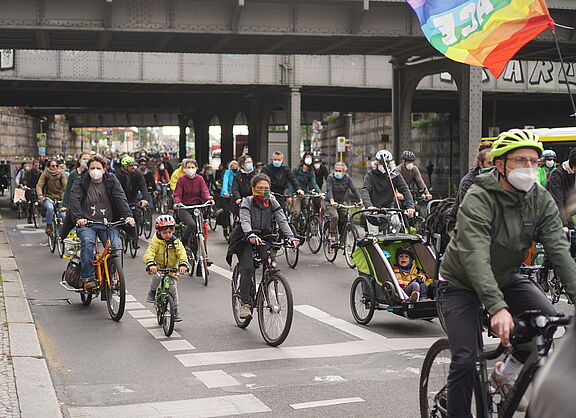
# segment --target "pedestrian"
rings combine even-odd
[[[433,161],[428,161],[427,167],[427,173],[429,181],[430,189],[432,189],[432,175],[434,171],[434,164],[431,162]]]

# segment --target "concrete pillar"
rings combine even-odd
[[[193,116],[195,137],[195,157],[200,167],[201,167],[208,162],[209,152],[209,131],[210,121],[206,114],[197,114]]]
[[[288,160],[287,162],[290,167],[298,163],[300,159],[301,127],[301,95],[299,87],[290,87],[289,108],[288,146]]]
[[[399,161],[401,152],[410,148],[411,142],[411,124],[412,102],[417,83],[421,77],[416,77],[410,73],[411,77],[403,67],[392,61],[393,65],[392,109],[393,153],[395,160]]]
[[[231,113],[226,114],[222,115],[220,120],[221,126],[221,159],[222,163],[226,165],[230,161],[234,158],[233,151],[234,139],[233,128],[235,121],[235,115]]]
[[[268,128],[269,110],[270,106],[262,102],[260,98],[256,97],[251,100],[249,112],[245,113],[248,120],[249,138],[249,152],[255,162],[260,161],[265,162],[268,158]]]
[[[189,116],[181,114],[178,115],[179,125],[179,160],[182,161],[186,157],[187,147],[187,137],[186,130],[188,126]]]
[[[463,64],[461,71],[458,84],[459,92],[459,103],[460,109],[459,116],[460,146],[460,175],[462,176],[467,172],[468,168],[474,165],[477,149],[482,137],[482,68],[474,66],[464,66]]]

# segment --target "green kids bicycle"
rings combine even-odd
[[[156,310],[158,324],[162,326],[164,333],[167,337],[171,336],[174,329],[176,304],[175,303],[174,296],[170,290],[170,281],[173,280],[173,275],[178,273],[180,269],[174,268],[160,269],[159,267],[157,274],[162,278],[156,292],[154,307]]]

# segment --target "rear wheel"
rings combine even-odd
[[[144,222],[143,232],[145,239],[149,239],[152,233],[152,213],[151,209],[147,207],[145,211],[144,212],[143,222]]]
[[[232,276],[231,287],[232,285],[232,308],[234,319],[238,327],[245,329],[251,321],[251,318],[246,319],[240,318],[240,309],[241,305],[240,292],[240,282],[239,265],[237,264],[234,268]]]
[[[293,302],[291,290],[287,281],[280,273],[276,272],[271,274],[267,280],[260,286],[257,299],[257,307],[259,322],[259,328],[264,339],[270,346],[278,346],[286,339],[290,330],[293,316]]]
[[[56,244],[58,252],[59,257],[61,258],[64,256],[65,252],[65,246],[64,239],[61,235],[62,229],[63,226],[61,222],[55,223]]]
[[[345,259],[348,266],[353,269],[356,267],[354,262],[352,256],[356,248],[356,236],[353,229],[356,227],[351,224],[346,224],[345,231],[343,237],[343,243]]]
[[[51,253],[54,253],[56,249],[57,237],[57,231],[56,233],[57,226],[55,222],[52,222],[53,229],[52,233],[48,235],[48,239],[49,247]]]
[[[439,321],[441,326],[445,333],[446,333],[446,328],[443,313],[443,308],[442,310],[443,304],[443,298],[442,294],[443,293],[438,290],[436,292],[436,303],[438,318]]]
[[[162,322],[162,326],[164,333],[167,337],[171,336],[174,329],[175,317],[175,308],[174,301],[171,295],[169,293],[165,298],[163,302],[162,317],[163,317]]]
[[[129,240],[130,254],[131,258],[135,258],[137,254],[138,248],[137,250],[138,236],[135,238],[130,238]]]
[[[32,217],[33,223],[35,228],[38,229],[39,224],[39,220],[40,212],[39,206],[37,202],[33,202],[32,204],[31,202]]]
[[[298,262],[299,258],[299,247],[285,246],[284,249],[285,255],[287,262],[288,266],[291,268],[295,268]],[[292,224],[290,224],[290,226],[294,235],[297,236],[296,230]]]
[[[22,218],[24,212],[23,210],[23,206],[22,202],[18,202],[17,205],[17,213],[19,221]]]
[[[375,292],[374,287],[370,280],[363,276],[359,276],[354,281],[351,288],[350,299],[350,304],[353,316],[356,321],[361,324],[364,325],[368,324],[371,320],[374,313],[376,300],[375,299]]]
[[[198,234],[198,250],[199,258],[198,262],[200,267],[201,275],[204,285],[207,286],[209,273],[207,260],[208,260],[205,237],[204,239],[203,234]]]
[[[208,216],[208,220],[210,228],[213,231],[215,231],[217,227],[216,216],[216,210],[214,206],[210,206],[209,209]]]
[[[318,253],[322,245],[322,233],[319,217],[315,215],[310,219],[307,230],[307,242],[311,252],[314,254]]]
[[[110,315],[113,320],[118,321],[122,318],[125,308],[126,295],[125,278],[119,259],[115,257],[108,258],[109,280],[109,284],[105,282],[106,301],[108,310]]]
[[[327,261],[332,262],[337,258],[338,246],[334,245],[336,241],[331,241],[330,238],[331,237],[330,232],[330,228],[329,221],[328,218],[324,224],[322,236],[322,240],[323,252]]]

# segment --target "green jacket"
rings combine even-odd
[[[549,176],[556,168],[554,167],[551,169],[546,168],[548,167],[541,166],[539,167],[538,168],[538,173],[537,182],[544,187],[546,187],[548,178]]]
[[[458,213],[454,236],[448,246],[440,267],[440,273],[445,280],[459,288],[475,291],[491,315],[507,306],[501,289],[521,265],[528,249],[533,241],[541,242],[552,263],[559,273],[570,297],[574,300],[576,293],[576,264],[570,255],[568,242],[562,228],[562,224],[556,204],[549,193],[537,183],[528,193],[506,191],[500,186],[495,170],[476,177],[475,184],[471,186],[464,198]]]

